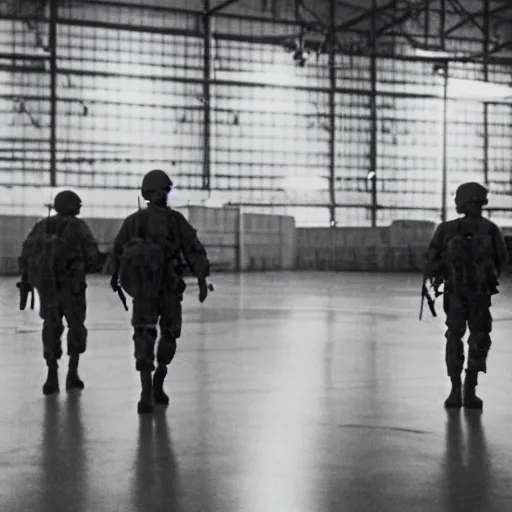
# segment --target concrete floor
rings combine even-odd
[[[109,289],[107,277],[93,276],[89,281],[89,347],[80,367],[87,389],[68,393],[63,389],[67,356],[61,366],[61,393],[46,399],[40,391],[45,377],[37,312],[18,312],[14,278],[0,279],[0,404],[0,510],[8,512],[156,512],[160,511],[271,512],[416,512],[504,512],[512,510],[512,371],[512,348],[510,340],[512,286],[505,282],[494,306],[495,323],[488,375],[481,377],[478,391],[485,403],[483,412],[446,412],[442,405],[450,385],[444,370],[443,317],[431,318],[426,307],[424,322],[418,323],[419,275],[273,273],[215,276],[216,291],[203,306],[196,299],[197,288],[190,286],[184,302],[185,324],[179,349],[166,383],[172,404],[147,418],[136,415],[139,385],[133,362],[129,316]]]

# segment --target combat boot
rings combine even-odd
[[[161,405],[169,405],[169,398],[163,389],[163,383],[167,374],[167,366],[163,365],[159,365],[156,370],[153,377],[153,395],[155,403]]]
[[[463,402],[463,406],[470,409],[474,409],[483,410],[483,402],[475,393],[475,389],[478,383],[478,372],[466,370],[466,377],[464,383]]]
[[[79,378],[78,371],[79,355],[70,355],[68,372],[66,380],[66,390],[70,390],[74,388],[80,389],[84,389],[84,382]]]
[[[48,371],[47,379],[43,386],[42,391],[43,389],[43,394],[48,395],[59,392],[58,368],[58,364],[56,360],[51,361],[47,361]]]
[[[452,385],[451,391],[444,404],[445,408],[462,408],[462,389],[461,378],[460,374],[450,377]]]
[[[141,371],[140,374],[142,388],[140,400],[138,403],[138,414],[149,414],[153,412],[152,379],[151,372],[147,371]]]

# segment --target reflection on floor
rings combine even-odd
[[[512,321],[507,281],[493,308],[495,322],[488,374],[481,377],[478,392],[485,402],[483,413],[460,411],[448,413],[441,406],[450,386],[443,365],[443,319],[425,315],[425,321],[418,323],[419,291],[418,275],[272,273],[243,275],[219,275],[213,280],[217,291],[201,306],[193,282],[186,293],[183,337],[165,385],[172,403],[148,418],[136,414],[139,386],[133,360],[129,317],[108,286],[108,279],[96,276],[89,279],[88,351],[80,363],[86,390],[68,393],[63,389],[67,357],[61,361],[61,393],[47,398],[40,391],[46,373],[41,354],[40,323],[36,312],[18,312],[15,279],[0,279],[1,410],[0,415],[0,509],[10,512],[108,512],[209,511],[222,512],[373,512],[501,512],[512,510],[512,437],[508,434],[512,423],[512,348],[507,337]]]

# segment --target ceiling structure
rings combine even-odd
[[[99,9],[101,5],[117,6],[130,10],[158,8],[198,14],[198,32],[203,29],[205,17],[211,20],[212,36],[235,37],[255,42],[281,45],[291,50],[305,49],[326,54],[332,49],[337,53],[352,54],[374,52],[378,55],[387,54],[397,41],[422,50],[442,50],[453,51],[461,48],[461,40],[472,41],[471,60],[496,59],[512,64],[512,2],[508,0],[54,0],[61,5],[81,5]],[[50,0],[3,0],[3,9],[25,14],[47,7]],[[269,23],[263,24],[258,34],[253,30],[245,30],[243,25],[223,23],[227,18],[239,18],[248,21],[275,21],[273,28]]]
[[[508,0],[171,0],[59,0],[66,3],[104,4],[153,7],[192,12],[197,12],[199,21],[207,13],[213,27],[213,36],[235,36],[255,42],[281,45],[291,50],[306,49],[320,53],[329,52],[332,46],[335,52],[349,54],[370,52],[374,40],[376,54],[384,55],[390,51],[389,41],[400,42],[419,49],[453,51],[460,48],[462,40],[473,41],[473,47],[479,49],[464,58],[512,63],[512,2]],[[262,25],[260,34],[248,30],[244,33],[243,25],[239,25],[239,34],[233,33],[233,27],[222,23],[222,19],[235,17],[250,20],[272,20],[282,27],[280,33],[276,33],[276,28]]]
[[[478,51],[470,53],[472,61],[497,56],[512,60],[512,2],[505,0],[360,0],[267,0],[248,2],[241,0],[208,0],[210,11],[213,15],[226,12],[243,16],[249,3],[254,8],[258,3],[263,11],[272,14],[274,18],[294,19],[298,26],[292,36],[255,36],[254,39],[263,42],[309,47],[317,51],[328,51],[330,44],[334,44],[336,52],[348,53],[369,51],[374,40],[377,54],[385,52],[384,48],[389,49],[389,45],[378,44],[383,41],[399,40],[419,49],[434,51],[453,51],[461,47],[461,41],[472,41],[474,46],[478,46]]]

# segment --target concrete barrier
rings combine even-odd
[[[178,209],[198,231],[198,236],[207,249],[213,271],[236,271],[240,266],[244,270],[293,270],[380,271],[396,272],[420,270],[423,264],[423,255],[435,227],[432,222],[396,221],[389,227],[367,228],[346,227],[332,228],[296,228],[294,217],[285,216],[243,213],[237,208],[211,208],[200,206],[190,206]],[[0,216],[0,274],[17,273],[17,261],[23,241],[39,217]],[[114,238],[122,224],[122,219],[85,218],[99,243],[100,251],[111,252]]]
[[[365,228],[344,227],[332,228],[297,228],[297,268],[306,270],[369,271],[386,271],[390,272],[417,271],[422,268],[424,253],[435,228],[435,223],[419,221],[398,221],[387,227]]]
[[[191,206],[176,209],[187,218],[197,231],[200,239],[207,249],[212,271],[236,271],[239,267],[239,254],[244,254],[243,270],[270,270],[293,269],[297,267],[297,236],[294,217],[253,214],[243,214],[243,231],[240,230],[240,213],[238,208],[210,208],[199,206]],[[5,275],[16,274],[23,241],[37,221],[43,217],[0,216],[0,274]],[[84,218],[98,242],[100,251],[111,253],[114,239],[122,223],[122,219]]]

